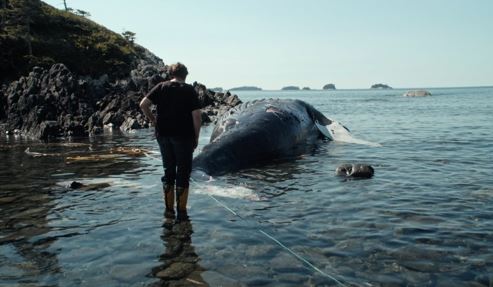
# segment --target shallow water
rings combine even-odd
[[[402,286],[493,286],[493,147],[491,143],[493,136],[493,88],[458,88],[454,89],[431,89],[432,97],[403,98],[403,90],[282,91],[240,92],[242,101],[260,98],[299,98],[312,104],[330,118],[340,121],[358,138],[380,143],[381,147],[338,142],[327,143],[291,162],[284,162],[218,177],[212,182],[193,183],[189,204],[191,222],[172,225],[164,220],[159,178],[162,172],[157,146],[150,131],[144,130],[133,134],[107,133],[103,136],[75,142],[84,144],[69,147],[43,143],[15,137],[0,138],[0,286],[150,286],[172,284],[191,286]],[[121,156],[113,159],[88,162],[70,162],[68,156],[106,153],[114,146],[133,146],[150,150],[145,157]],[[337,166],[348,162],[370,163],[375,169],[375,176],[368,180],[345,180],[334,175]],[[72,181],[110,184],[106,187],[85,190],[74,190],[67,187]],[[212,127],[203,129],[200,146],[207,143]],[[25,153],[27,147],[32,151],[55,155],[36,158]]]

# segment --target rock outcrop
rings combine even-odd
[[[30,137],[42,139],[61,137],[81,137],[101,133],[104,126],[110,126],[127,131],[148,127],[149,125],[140,110],[139,103],[143,96],[157,83],[167,79],[166,67],[160,59],[149,54],[149,58],[141,60],[136,69],[131,70],[130,75],[126,78],[110,81],[106,74],[96,79],[85,76],[78,76],[73,73],[63,64],[55,64],[49,69],[35,67],[27,76],[23,76],[18,80],[3,86],[0,92],[0,121],[4,123],[0,126],[4,133],[20,133]],[[204,85],[193,83],[200,96],[201,107],[205,109],[203,115],[204,122],[213,122],[217,116],[231,107],[241,103],[237,96],[226,93],[216,93],[207,89]]]
[[[408,90],[404,95],[404,96],[411,97],[418,97],[431,96],[431,93],[429,91],[425,90]]]
[[[202,123],[215,123],[220,116],[227,111],[232,107],[236,106],[242,103],[237,95],[232,94],[228,91],[224,93],[222,92],[215,92],[211,90],[207,89],[205,85],[195,82],[194,81],[193,85],[199,96],[199,100],[201,105],[202,111]]]
[[[336,88],[334,84],[327,84],[323,86],[323,90],[335,90]]]

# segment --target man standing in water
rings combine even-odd
[[[189,190],[189,182],[192,165],[193,151],[197,147],[201,125],[201,112],[197,93],[191,85],[185,83],[188,72],[186,66],[178,62],[169,67],[168,73],[172,79],[158,84],[146,95],[140,103],[140,107],[156,130],[156,136],[163,160],[164,174],[162,178],[165,206],[165,217],[170,218],[174,217],[175,185],[176,183],[176,192],[177,214],[178,219],[187,219],[187,213],[186,208]],[[157,105],[157,120],[150,108],[152,104]]]

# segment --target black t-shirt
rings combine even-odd
[[[195,136],[194,128],[193,124],[192,111],[200,109],[200,105],[198,99],[198,95],[193,86],[185,83],[168,81],[157,84],[146,96],[153,104],[157,105],[157,120],[156,129],[159,136],[174,136],[190,138],[194,138]]]

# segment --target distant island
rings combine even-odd
[[[391,89],[393,88],[385,84],[379,83],[377,84],[375,84],[371,86],[371,89]]]
[[[240,86],[242,87],[237,87],[229,89],[231,91],[258,91],[262,90],[261,88],[254,86]]]
[[[210,91],[219,92],[223,92],[223,88],[221,87],[215,87],[209,90],[212,90]]]
[[[285,87],[284,87],[280,90],[299,90],[301,89],[297,86],[287,86]]]
[[[303,87],[302,90],[311,90],[311,88],[309,87]]]
[[[332,84],[327,84],[323,86],[323,90],[334,90],[336,89],[335,85],[331,83]]]

